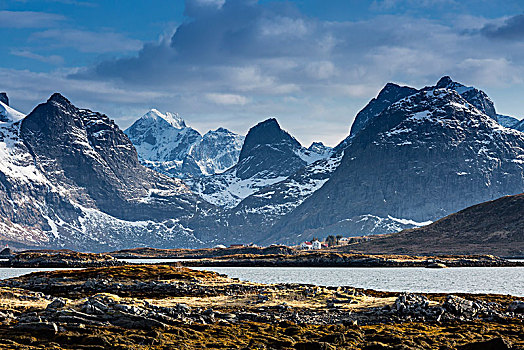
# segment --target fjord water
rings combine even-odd
[[[242,280],[260,283],[299,283],[326,286],[348,286],[385,291],[402,292],[457,293],[468,293],[507,294],[517,296],[524,296],[524,267],[463,267],[440,269],[412,268],[343,268],[286,267],[201,267],[197,269],[214,271]]]
[[[326,286],[348,286],[385,291],[402,292],[453,293],[478,293],[507,294],[517,296],[524,296],[524,267],[461,267],[443,269],[411,268],[351,268],[347,267],[333,268],[309,267],[195,267],[194,269],[213,271],[246,281],[271,284],[276,283],[299,283]],[[0,268],[0,279],[16,277],[33,272],[41,271],[64,270],[64,268]],[[126,259],[129,263],[172,263],[176,261],[181,262],[185,259]]]

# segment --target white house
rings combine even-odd
[[[312,243],[310,242],[302,242],[300,245],[300,249],[304,250],[308,250],[312,249]]]
[[[315,240],[311,242],[312,246],[312,249],[317,250],[323,249],[322,248],[322,243],[317,240]]]

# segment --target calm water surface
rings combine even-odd
[[[215,271],[242,280],[261,283],[299,283],[329,286],[351,286],[361,288],[389,291],[448,293],[485,293],[508,294],[519,296],[524,296],[524,267],[476,267],[437,269],[415,268],[355,268],[283,267],[198,267],[194,269]],[[66,270],[62,268],[0,268],[0,280],[39,271]],[[159,263],[181,261],[185,261],[189,259],[127,259],[126,262],[137,263]]]
[[[404,292],[453,293],[463,292],[468,293],[485,293],[508,294],[519,296],[524,296],[524,267],[478,267],[438,269],[416,268],[356,268],[270,267],[200,267],[197,269],[215,271],[242,280],[263,283],[300,283],[327,286],[351,286],[361,288],[389,291]]]
[[[117,260],[132,264],[146,264],[167,263],[180,262],[193,260],[195,259],[181,259],[175,258],[169,259],[161,258],[155,259],[157,258],[144,258],[146,259],[134,258],[130,259],[118,258]]]

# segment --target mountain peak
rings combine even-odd
[[[6,92],[1,92],[0,95],[0,102],[4,103],[7,106],[9,106],[9,99]]]
[[[158,110],[153,108],[143,116],[140,118],[143,120],[152,120],[157,121],[158,119],[162,119],[175,128],[182,129],[187,127],[184,120],[180,117],[178,113],[173,113],[169,112],[163,113]]]
[[[245,142],[241,152],[241,160],[245,154],[249,152],[249,150],[259,145],[266,144],[276,144],[284,141],[288,141],[295,144],[295,142],[299,148],[300,144],[289,134],[286,131],[282,130],[279,124],[275,118],[269,118],[259,123],[251,128],[246,136]]]
[[[395,93],[402,87],[394,83],[388,82],[380,91],[378,95],[377,94],[377,99],[381,99],[390,94]]]
[[[275,118],[271,118],[259,123],[251,128],[247,134],[239,156],[239,165],[245,158],[254,157],[260,160],[259,167],[247,165],[245,169],[241,167],[237,169],[237,175],[242,178],[246,178],[251,176],[262,169],[260,165],[265,164],[265,169],[276,168],[281,168],[284,164],[276,164],[278,157],[289,160],[297,157],[297,163],[301,163],[297,168],[305,163],[293,152],[300,150],[302,147],[298,141],[287,132],[281,129],[280,126]],[[288,177],[290,174],[286,174]]]
[[[279,124],[276,118],[269,118],[265,120],[261,122],[260,122],[252,128],[252,129],[264,127],[265,128],[269,128],[267,127],[281,129]]]
[[[439,80],[434,88],[438,89],[443,88],[454,90],[459,94],[466,100],[473,105],[479,110],[497,121],[497,114],[493,103],[486,93],[476,88],[471,86],[467,86],[458,82],[454,81],[448,76],[444,76]],[[426,89],[433,89],[433,87],[429,87],[431,88]]]
[[[50,102],[54,102],[58,104],[65,105],[71,105],[71,102],[61,94],[59,93],[55,93],[47,100],[48,104]]]
[[[417,90],[413,88],[405,86],[401,86],[393,83],[387,83],[377,96],[378,97],[372,99],[356,116],[350,131],[350,136],[353,136],[362,130],[376,118],[385,108],[401,99],[417,92]],[[347,142],[346,138],[339,146],[343,148]]]
[[[440,78],[436,85],[436,88],[445,88],[449,86],[455,82],[449,77],[451,76],[442,76],[444,77]]]

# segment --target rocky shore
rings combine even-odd
[[[184,262],[185,266],[206,267],[229,267],[233,266],[254,267],[422,267],[435,268],[458,267],[501,267],[524,266],[524,262],[513,261],[491,255],[452,255],[430,256],[349,253],[339,252],[335,250],[317,251],[302,251],[282,246],[274,246],[265,248],[249,247],[225,249],[179,249],[167,250],[147,248],[140,248],[123,251],[102,254],[88,253],[82,253],[69,250],[29,251],[16,253],[6,256],[7,260],[0,262],[0,267],[45,267],[62,268],[73,267],[77,268],[92,267],[118,266],[127,264],[117,259],[148,258],[181,258],[192,259]]]
[[[290,255],[299,254],[301,251],[288,246],[278,245],[266,247],[242,247],[190,249],[176,249],[140,248],[127,249],[105,253],[116,258],[127,259],[145,259],[149,258],[156,259],[160,258],[171,259],[191,259],[210,258],[242,254],[266,255],[277,254]]]
[[[524,298],[498,295],[459,295],[396,293],[357,289],[350,287],[323,287],[299,284],[282,284],[270,285],[242,282],[216,273],[164,265],[130,265],[69,271],[40,272],[0,282],[0,349],[34,349],[38,348],[63,349],[198,349],[208,348],[225,349],[491,349],[518,349],[524,347]]]
[[[523,262],[512,261],[490,255],[478,255],[456,256],[451,255],[437,256],[382,255],[376,255],[328,252],[309,252],[297,254],[270,254],[266,255],[242,254],[194,260],[185,262],[186,265],[207,267],[230,267],[234,266],[253,267],[422,267],[435,268],[458,267],[501,267],[524,266]]]
[[[47,268],[77,268],[92,267],[115,266],[123,265],[126,264],[109,255],[105,254],[83,253],[67,250],[63,251],[30,251],[7,255],[7,261],[0,261],[0,267],[18,267]]]

